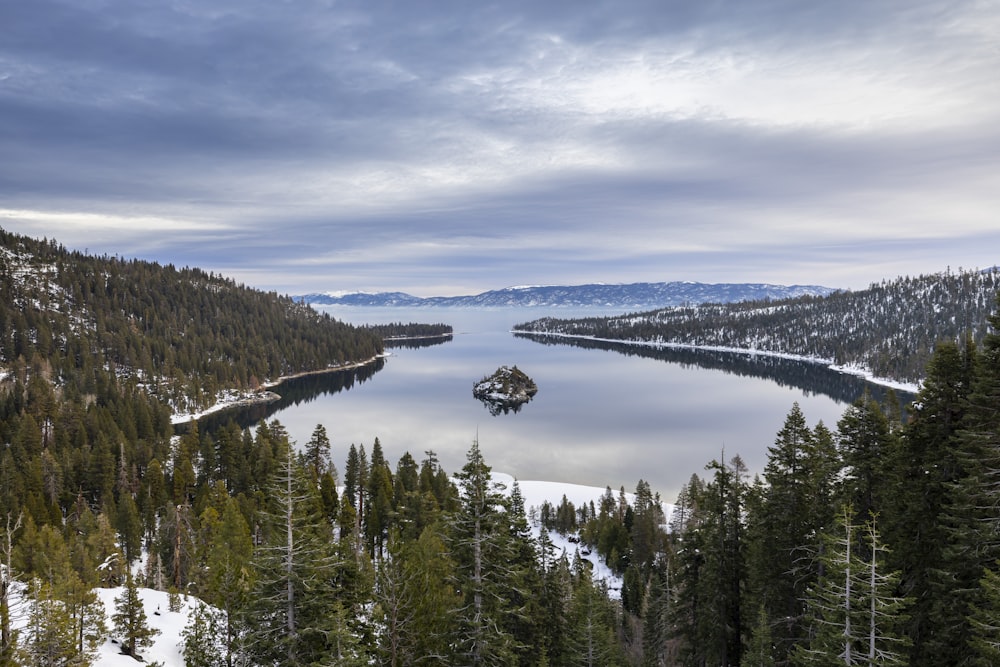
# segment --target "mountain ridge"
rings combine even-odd
[[[313,293],[292,297],[298,301],[303,301],[313,305],[336,305],[366,307],[597,307],[654,308],[709,303],[724,303],[794,298],[804,296],[825,296],[840,290],[818,285],[781,285],[766,283],[706,283],[687,281],[645,282],[615,284],[593,283],[577,285],[532,285],[507,287],[477,294],[447,297],[419,297],[400,291],[368,293]]]

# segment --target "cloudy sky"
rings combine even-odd
[[[257,287],[281,292],[405,290],[422,296],[466,294],[517,284],[660,281],[815,283],[853,288],[900,275],[989,266],[1000,261],[1000,1],[895,0],[572,0],[387,2],[380,0],[11,0],[0,3],[0,226],[14,232],[55,238],[70,248],[203,267]]]

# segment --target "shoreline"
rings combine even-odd
[[[712,351],[739,354],[747,356],[767,356],[823,365],[833,371],[862,378],[874,384],[888,388],[914,394],[919,392],[921,385],[917,383],[908,383],[874,376],[870,371],[859,367],[836,365],[833,360],[779,352],[718,346],[696,345],[682,343],[656,342],[625,339],[610,339],[574,334],[528,331],[512,329],[511,333],[518,334],[568,338],[655,348],[665,348]]]
[[[206,409],[194,413],[182,414],[173,413],[171,417],[171,424],[175,426],[195,421],[205,416],[228,409],[270,403],[281,399],[280,394],[269,390],[279,386],[286,381],[304,377],[360,368],[390,356],[390,353],[383,353],[367,360],[310,371],[304,371],[284,376],[262,383],[259,390],[247,393],[241,393],[230,400],[222,399]]]
[[[425,340],[444,338],[450,338],[454,337],[454,333],[444,333],[440,334],[435,334],[415,336],[395,336],[382,338],[383,342],[391,342]]]

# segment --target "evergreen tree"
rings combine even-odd
[[[186,589],[196,570],[196,522],[191,505],[175,505],[167,504],[165,515],[159,529],[159,551],[171,586],[179,591]]]
[[[246,630],[245,616],[255,584],[255,570],[252,563],[253,549],[249,528],[235,499],[230,498],[227,502],[214,540],[210,543],[207,558],[208,577],[205,586],[205,599],[221,612],[220,630],[225,667],[233,667],[235,655],[240,652]]]
[[[609,667],[627,664],[617,637],[617,629],[619,625],[620,611],[608,597],[606,588],[598,587],[593,580],[590,567],[576,553],[573,564],[573,596],[570,609],[570,633],[566,664],[584,667]]]
[[[155,636],[159,635],[160,631],[149,626],[142,599],[130,572],[127,572],[124,587],[121,594],[115,598],[115,610],[112,616],[114,632],[121,642],[122,653],[141,660],[140,650],[152,647]]]
[[[986,571],[994,566],[1000,556],[1000,450],[1000,419],[996,407],[1000,402],[1000,310],[989,318],[990,332],[984,339],[981,351],[975,357],[972,386],[968,394],[960,425],[952,442],[957,470],[957,480],[947,487],[951,495],[942,512],[942,524],[947,538],[941,552],[942,567],[930,571],[929,586],[931,597],[928,614],[934,625],[922,640],[922,650],[929,660],[937,659],[939,665],[963,665],[971,663],[970,642],[973,635],[969,617],[973,609],[983,607],[981,583]]]
[[[17,630],[13,627],[11,615],[11,604],[12,590],[14,583],[12,563],[13,545],[14,534],[20,530],[23,515],[19,514],[15,517],[11,512],[5,516],[3,531],[0,535],[0,667],[13,667],[15,663],[15,656],[18,634]]]
[[[504,616],[505,628],[512,638],[517,662],[522,665],[532,665],[539,646],[545,646],[543,609],[540,603],[543,579],[537,546],[526,517],[524,499],[518,483],[515,479],[506,500],[504,516],[506,523],[504,527],[510,544],[507,548],[511,557],[504,564],[506,584],[503,605],[507,612]],[[549,632],[558,631],[548,627]]]
[[[656,567],[652,573],[643,621],[643,667],[666,667],[671,664],[672,650],[670,618],[672,595],[669,583],[669,572],[666,567]]]
[[[40,667],[58,667],[69,664],[92,665],[92,656],[78,655],[73,622],[64,604],[55,597],[51,585],[35,578],[31,587],[31,603],[26,626],[18,651],[18,657],[22,664]]]
[[[412,645],[412,627],[414,623],[414,603],[412,597],[416,592],[409,588],[407,584],[402,552],[397,548],[402,545],[398,539],[391,542],[389,558],[382,562],[377,572],[375,591],[376,608],[375,615],[383,629],[377,634],[377,652],[380,664],[390,667],[398,667],[405,664],[407,652]]]
[[[68,577],[58,586],[57,593],[68,615],[73,628],[76,649],[75,654],[81,665],[96,658],[98,648],[107,637],[106,612],[104,604],[89,586],[74,572],[70,572]]]
[[[838,424],[838,445],[843,462],[843,479],[841,495],[842,503],[853,506],[862,520],[883,509],[884,498],[889,482],[888,470],[884,462],[892,456],[893,448],[889,423],[877,402],[867,393],[846,410]]]
[[[393,500],[397,527],[403,540],[414,540],[420,535],[424,528],[436,519],[438,512],[437,502],[432,493],[420,491],[420,474],[418,465],[410,453],[406,452],[399,460],[394,478]]]
[[[118,546],[115,533],[108,518],[104,513],[99,513],[94,520],[94,529],[86,536],[86,561],[93,565],[93,570],[83,571],[84,576],[94,576],[92,583],[105,587],[112,587],[117,586],[124,582],[126,573],[125,558]]]
[[[117,505],[116,527],[120,538],[119,544],[121,545],[127,563],[131,564],[139,558],[141,554],[143,527],[135,501],[130,493],[123,493],[118,500]]]
[[[981,583],[981,589],[982,593],[979,604],[973,606],[970,620],[972,627],[972,637],[971,641],[972,659],[970,664],[980,667],[991,667],[1000,663],[1000,573],[995,569],[989,569],[985,573]]]
[[[220,613],[199,600],[195,600],[188,622],[181,634],[182,640],[182,652],[186,667],[215,667],[222,664],[226,664],[225,657],[226,653],[222,638]]]
[[[291,454],[291,445],[284,436],[286,452],[272,488],[273,510],[269,516],[268,541],[257,549],[255,557],[259,574],[252,615],[255,642],[248,648],[254,662],[288,666],[332,660],[346,661],[360,659],[348,648],[351,644],[348,628],[343,623],[346,617],[338,599],[337,579],[339,566],[334,548],[332,527],[325,517],[316,485]]]
[[[462,602],[453,587],[454,581],[452,564],[445,551],[445,547],[434,527],[426,529],[416,541],[404,541],[394,532],[390,541],[389,554],[378,566],[375,585],[376,620],[381,629],[376,634],[376,645],[379,664],[395,667],[406,665],[446,663],[452,652],[447,643],[450,638],[454,611]]]
[[[747,667],[773,667],[778,664],[775,658],[775,647],[772,635],[770,618],[765,607],[761,605],[754,628],[751,633],[751,638],[741,664]]]
[[[318,424],[306,444],[303,453],[306,466],[315,479],[319,480],[322,474],[329,471],[332,467],[331,450],[331,444],[325,428],[322,424]]]
[[[905,665],[906,639],[897,632],[901,629],[906,600],[894,596],[899,573],[886,573],[883,566],[886,549],[882,544],[873,518],[863,528],[854,524],[853,510],[846,505],[838,517],[834,533],[828,534],[829,548],[824,555],[825,573],[818,585],[810,590],[807,605],[812,624],[810,641],[796,646],[792,653],[793,663],[798,666]]]
[[[708,467],[716,472],[713,480],[706,488],[705,504],[708,521],[706,528],[711,534],[712,549],[706,556],[706,580],[710,593],[708,600],[717,619],[715,631],[707,635],[708,642],[705,648],[710,660],[723,664],[738,664],[742,651],[743,620],[741,609],[741,586],[745,572],[743,537],[743,505],[746,487],[742,478],[745,474],[745,468],[737,456],[727,465],[714,462]]]
[[[464,603],[458,614],[458,633],[454,638],[456,656],[460,663],[473,667],[515,664],[515,640],[507,630],[504,621],[508,564],[512,555],[505,525],[504,509],[505,503],[502,487],[492,480],[491,471],[479,448],[475,441],[467,454],[467,463],[456,476],[459,488],[459,509],[451,519],[451,551],[455,557],[458,588],[464,593]]]
[[[573,581],[569,563],[564,550],[558,557],[554,557],[552,544],[545,529],[542,525],[539,540],[539,551],[543,579],[539,602],[541,608],[540,635],[540,646],[545,649],[549,662],[554,665],[566,664],[569,658],[571,626],[570,616],[573,593]]]
[[[29,515],[22,534],[14,550],[12,559],[13,569],[27,579],[39,578],[50,585],[62,580],[72,568],[68,549],[60,531],[51,525],[46,525],[36,528],[33,521]]]
[[[893,491],[887,498],[882,531],[895,547],[889,557],[891,567],[901,571],[901,592],[915,599],[906,628],[912,643],[909,660],[912,667],[935,667],[946,664],[955,654],[953,647],[934,640],[940,628],[958,623],[951,586],[953,580],[946,568],[945,552],[949,539],[946,516],[955,499],[955,487],[962,475],[962,466],[958,458],[955,438],[963,418],[967,396],[972,384],[972,373],[975,350],[969,342],[963,350],[950,341],[939,343],[927,368],[927,376],[917,397],[910,407],[910,416],[898,449],[888,463]]]
[[[364,523],[364,528],[368,542],[369,553],[378,560],[382,559],[385,543],[393,516],[393,484],[391,471],[384,457],[379,439],[376,437],[372,450],[367,489],[368,507]]]
[[[768,633],[768,641],[777,640],[773,659],[783,662],[792,646],[804,638],[804,602],[806,589],[815,584],[819,574],[818,555],[821,549],[816,537],[832,520],[829,498],[838,464],[827,433],[811,431],[797,402],[790,411],[770,450],[764,473],[765,486],[757,490],[749,500],[748,537],[748,565],[749,605],[763,610],[767,618],[766,625],[758,619],[757,628]]]
[[[715,472],[713,480],[703,485],[692,482],[687,490],[693,510],[689,512],[683,533],[677,535],[673,575],[677,599],[671,611],[673,625],[679,640],[680,661],[685,665],[716,664],[738,664],[742,651],[743,625],[741,586],[745,576],[745,547],[743,543],[743,509],[747,492],[742,461],[737,456],[728,466],[712,461],[707,467]]]

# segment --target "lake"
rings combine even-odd
[[[641,478],[670,503],[683,485],[713,459],[741,456],[752,474],[762,472],[768,451],[794,402],[799,403],[810,426],[821,420],[833,430],[846,407],[868,387],[878,395],[882,389],[814,364],[758,356],[654,350],[623,345],[553,344],[510,334],[513,324],[544,316],[571,317],[600,311],[509,308],[487,309],[423,308],[419,309],[330,307],[320,309],[349,323],[443,322],[454,326],[454,339],[425,347],[394,347],[385,361],[361,370],[313,376],[286,383],[275,390],[285,398],[274,405],[224,415],[249,425],[263,418],[280,420],[297,443],[305,444],[317,424],[324,424],[334,448],[334,460],[342,473],[349,444],[363,445],[369,453],[376,436],[392,466],[406,450],[419,462],[432,449],[448,472],[460,470],[470,445],[476,438],[489,466],[523,480],[545,480],[633,490]],[[538,383],[538,395],[516,413],[494,415],[472,395],[472,385],[502,365],[516,365]]]

